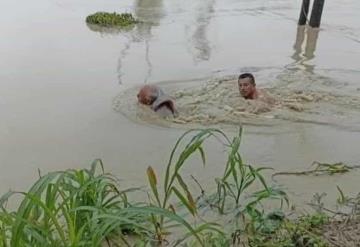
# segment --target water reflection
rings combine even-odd
[[[123,65],[122,61],[126,56],[129,49],[130,49],[133,38],[129,34],[134,28],[136,26],[135,24],[124,27],[118,28],[120,27],[105,27],[103,26],[86,23],[87,27],[92,31],[99,33],[101,37],[112,36],[116,36],[120,34],[124,35],[126,37],[126,41],[123,49],[121,49],[117,67],[117,75],[118,83],[122,85],[122,75],[123,77],[122,69]]]
[[[122,84],[122,78],[123,74],[122,69],[123,65],[123,61],[125,58],[131,46],[131,39],[128,38],[126,42],[125,43],[124,47],[120,52],[119,59],[118,57],[117,69],[117,73],[118,83],[121,84]]]
[[[307,38],[306,45],[305,49],[304,56],[309,60],[315,57],[314,52],[315,52],[318,38],[319,32],[319,30],[321,29],[308,27],[307,30]]]
[[[133,42],[144,42],[145,51],[144,52],[144,59],[146,63],[147,67],[147,71],[144,79],[144,83],[147,83],[152,74],[153,67],[151,62],[150,53],[150,41],[152,37],[152,28],[159,25],[161,20],[165,15],[165,13],[162,0],[137,0],[134,7],[134,11],[136,18],[141,22],[136,25],[135,31],[128,33],[131,34],[127,36],[127,40],[124,47],[121,51],[119,56],[117,69],[118,77],[118,81],[120,85],[122,82],[122,78],[123,74],[122,69],[123,65],[122,61],[126,58],[127,52],[130,48]]]
[[[327,83],[334,83],[334,81],[327,77],[321,76],[314,72],[316,67],[315,63],[309,63],[315,58],[315,54],[319,32],[319,28],[314,28],[303,25],[297,27],[296,38],[293,47],[293,53],[291,57],[294,61],[285,66],[283,71],[278,75],[276,77],[279,85],[287,85],[292,84],[293,89],[296,88],[302,88],[306,85],[315,83],[319,85],[324,85]]]
[[[87,27],[92,31],[94,32],[98,32],[102,37],[109,36],[115,36],[121,33],[125,33],[131,31],[136,26],[134,25],[130,25],[123,27],[120,28],[116,27],[106,27],[94,24],[92,24],[86,23]]]
[[[96,25],[87,24],[88,28],[92,31],[100,33],[101,37],[107,36],[111,36],[115,35],[122,34],[125,39],[124,46],[121,50],[119,55],[117,69],[117,75],[118,83],[122,85],[122,78],[124,74],[122,70],[123,68],[123,61],[127,57],[128,52],[131,48],[132,43],[140,42],[144,42],[144,61],[146,62],[147,70],[146,74],[144,78],[144,83],[146,83],[151,76],[153,67],[151,62],[150,53],[150,41],[152,37],[152,28],[159,25],[161,20],[165,16],[165,12],[163,6],[163,0],[136,0],[134,7],[134,12],[136,19],[140,21],[140,23],[126,27],[119,28],[103,27]]]
[[[295,62],[293,65],[299,65],[306,71],[312,73],[314,72],[315,65],[311,65],[307,63],[315,57],[315,54],[317,42],[319,34],[319,28],[314,28],[307,26],[298,26],[297,31],[295,43],[293,49],[294,47],[294,53],[291,57],[293,58]]]
[[[149,40],[152,36],[151,31],[153,27],[160,24],[160,20],[165,16],[165,12],[163,6],[163,0],[137,0],[134,7],[134,11],[136,18],[142,22],[137,25],[135,36],[142,40]]]
[[[300,61],[302,57],[301,58],[302,47],[305,37],[305,31],[306,27],[304,26],[298,26],[297,30],[295,43],[293,47],[295,52],[294,53],[292,56],[292,58],[296,61]]]
[[[206,61],[210,59],[211,53],[211,48],[210,43],[207,36],[207,30],[211,20],[214,9],[215,0],[210,0],[208,1],[202,1],[197,9],[197,15],[195,21],[195,29],[192,34],[190,40],[191,45],[192,43],[191,51],[190,51],[193,56],[195,63],[202,61]],[[191,27],[187,26],[188,31]]]

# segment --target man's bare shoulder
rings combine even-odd
[[[257,90],[258,92],[258,96],[257,100],[261,101],[265,103],[270,104],[272,105],[277,103],[277,102],[276,98],[269,93],[266,89],[261,89]]]

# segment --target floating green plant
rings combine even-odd
[[[316,165],[315,169],[303,171],[293,172],[278,172],[273,174],[273,177],[280,175],[298,175],[296,176],[305,175],[329,175],[340,174],[348,172],[353,169],[360,168],[360,166],[349,166],[341,162],[335,163],[334,164],[322,163],[316,161],[314,162],[313,162],[312,166]]]
[[[97,12],[93,14],[86,17],[86,23],[94,25],[97,25],[105,27],[124,27],[132,25],[137,23],[138,22],[133,16],[131,13],[123,13],[119,14],[115,12],[111,13],[105,12]]]

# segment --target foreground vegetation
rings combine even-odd
[[[89,169],[54,172],[41,176],[27,192],[10,192],[0,197],[0,246],[22,247],[27,246],[38,247],[57,246],[61,247],[94,246],[255,246],[328,246],[329,242],[321,238],[321,228],[329,222],[319,199],[315,204],[320,208],[316,214],[290,219],[283,213],[283,206],[289,203],[285,192],[268,184],[261,173],[268,168],[254,166],[244,163],[239,151],[242,132],[230,140],[224,133],[216,129],[188,130],[177,141],[172,151],[163,176],[159,178],[156,171],[150,166],[146,171],[149,185],[147,201],[131,201],[128,196],[141,191],[137,188],[122,188],[117,178],[105,172],[101,160],[95,160]],[[227,148],[227,158],[222,176],[213,179],[217,189],[212,193],[208,194],[197,180],[193,179],[200,189],[200,195],[196,197],[190,188],[188,179],[183,176],[182,170],[191,156],[199,154],[202,165],[206,166],[206,154],[203,143],[210,137],[218,141]],[[340,193],[339,201],[344,205],[356,205],[356,201]],[[20,200],[18,208],[14,211],[7,209],[7,202],[12,199]],[[263,204],[272,200],[279,202],[271,211],[264,210]]]

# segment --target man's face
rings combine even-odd
[[[239,79],[238,84],[240,93],[242,97],[246,98],[250,98],[253,94],[255,90],[255,85],[252,83],[250,78],[241,78],[243,79]]]

